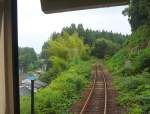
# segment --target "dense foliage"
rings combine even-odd
[[[146,25],[137,29],[137,31],[133,33],[130,37],[126,42],[124,48],[122,49],[115,55],[109,60],[107,61],[107,65],[111,70],[114,74],[114,80],[116,87],[119,91],[120,95],[118,99],[119,104],[123,106],[127,106],[129,108],[129,112],[132,114],[139,114],[144,113],[148,114],[150,110],[150,84],[150,58],[150,31],[149,27]]]
[[[55,39],[59,39],[72,36],[75,37],[78,37],[78,41],[80,38],[80,43],[81,41],[87,46],[91,56],[94,56],[99,57],[99,51],[96,50],[95,46],[99,46],[98,45],[97,41],[101,41],[105,40],[106,43],[105,50],[107,50],[106,48],[110,47],[109,48],[109,50],[111,50],[112,46],[113,47],[115,48],[111,51],[113,52],[109,51],[112,54],[106,53],[108,54],[106,55],[111,55],[113,54],[112,53],[116,52],[118,48],[122,47],[123,42],[124,42],[127,37],[128,36],[117,33],[108,32],[103,30],[104,31],[96,31],[89,29],[84,29],[83,25],[81,24],[80,24],[76,26],[75,24],[71,24],[71,26],[69,27],[64,27],[60,33],[56,33],[56,32],[53,33],[48,41],[44,43],[43,48],[42,46],[41,59],[43,59],[44,60],[48,67],[48,70],[51,66],[51,62],[49,60],[49,56],[47,52],[50,48],[49,48],[50,46],[48,42],[59,41]],[[102,56],[101,58],[103,58]],[[76,36],[75,35],[76,33]]]
[[[119,47],[118,45],[114,43],[110,40],[103,39],[101,38],[102,39],[97,39],[94,46],[93,47],[92,51],[92,55],[96,56],[98,58],[103,58],[101,59],[111,56],[118,51]]]
[[[89,56],[89,46],[84,44],[82,40],[78,35],[77,33],[70,35],[67,33],[63,33],[63,35],[58,36],[54,39],[48,41],[48,48],[46,50],[48,57],[48,61],[51,66],[48,70],[42,78],[41,76],[41,80],[48,82],[54,79],[57,75],[63,71],[68,68],[68,63],[73,60],[79,59],[79,58],[83,59],[87,59]]]
[[[46,42],[44,44],[42,48],[41,57],[44,60],[48,67],[46,73],[40,77],[41,80],[47,82],[49,82],[55,78],[56,78],[57,74],[58,74],[64,70],[67,69],[67,63],[72,60],[75,59],[79,58],[84,59],[84,60],[89,58],[90,55],[93,56],[100,58],[111,56],[116,52],[118,51],[118,50],[122,45],[122,44],[125,40],[126,36],[120,34],[109,32],[101,31],[103,32],[88,30],[90,29],[84,29],[82,24],[79,24],[76,28],[76,26],[77,25],[73,24],[69,27],[65,27],[63,28],[61,33],[53,33],[50,39]]]
[[[130,7],[125,9],[123,13],[124,13],[124,14],[129,16],[129,21],[131,25],[133,31],[134,31],[140,26],[144,24],[149,24],[150,26],[150,1],[148,0],[130,0]]]
[[[129,17],[133,32],[132,34],[125,43],[122,49],[111,58],[106,63],[108,67],[113,74],[114,84],[119,93],[118,102],[120,105],[127,108],[129,114],[149,114],[150,112],[150,31],[149,24],[150,4],[149,0],[131,0],[131,3],[129,9]]]
[[[99,30],[95,31],[90,29],[84,29],[83,25],[81,24],[80,24],[76,26],[75,24],[71,24],[71,26],[69,27],[64,27],[61,33],[61,34],[65,32],[69,33],[70,35],[74,33],[74,32],[78,32],[79,36],[82,37],[83,40],[85,44],[89,44],[87,45],[92,46],[96,41],[96,39],[99,39],[104,38],[108,40],[110,40],[115,43],[117,43],[121,45],[122,45],[125,40],[127,37],[127,36],[117,33],[108,32],[103,30],[104,31],[97,31]]]
[[[95,59],[89,60],[91,59],[90,55],[89,57],[90,49],[88,45],[83,42],[82,38],[79,37],[78,33],[74,33],[70,35],[66,32],[63,33],[63,34],[55,36],[55,38],[50,40],[44,44],[43,49],[43,51],[40,58],[44,59],[43,63],[48,63],[50,66],[45,74],[41,75],[40,79],[50,84],[45,88],[38,91],[35,96],[35,110],[37,114],[65,114],[69,113],[67,109],[69,109],[70,105],[76,101],[79,97],[81,93],[81,92],[86,86],[90,80],[91,64],[95,62]],[[30,98],[26,96],[22,96],[24,97],[21,97],[21,110],[22,114],[29,114],[30,112],[29,108],[30,106]]]
[[[57,78],[53,80],[49,86],[43,89],[42,89],[36,94],[35,99],[35,108],[36,114],[68,114],[68,110],[71,104],[75,102],[78,99],[81,92],[85,87],[88,83],[90,79],[90,74],[91,64],[95,61],[85,61],[79,60],[77,61],[79,62],[75,61],[70,62],[69,67],[70,65],[69,69],[66,70],[57,76]],[[29,114],[30,112],[30,102],[28,97],[22,97],[21,100],[21,110],[22,114]]]

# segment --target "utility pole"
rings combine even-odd
[[[34,80],[31,80],[31,114],[34,114]]]
[[[36,79],[37,78],[33,75],[28,76],[28,79],[31,80],[31,114],[34,114],[34,82]]]

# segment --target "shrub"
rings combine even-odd
[[[78,60],[78,62],[73,61],[69,63],[69,68],[67,69],[63,72],[58,75],[57,78],[52,81],[49,85],[49,86],[43,89],[36,93],[35,98],[35,108],[36,114],[69,114],[68,110],[71,104],[72,104],[79,98],[81,91],[85,88],[88,83],[90,79],[90,74],[91,64],[96,61],[86,61]],[[21,112],[23,112],[23,114],[29,114],[30,112],[26,113],[26,109],[27,111],[29,106],[23,104],[27,102],[27,104],[29,103],[29,99],[26,99],[22,98],[21,101]]]
[[[148,69],[150,73],[150,48],[147,48],[144,50],[137,56],[136,61],[136,70],[141,71],[142,71],[147,68],[148,68]]]

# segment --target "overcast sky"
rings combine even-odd
[[[73,23],[77,24],[82,23],[85,29],[86,28],[90,28],[94,30],[104,30],[122,33],[123,34],[130,34],[131,30],[130,26],[128,22],[128,18],[123,16],[122,14],[122,10],[128,6],[123,6],[108,8],[102,8],[86,10],[67,12],[63,13],[49,14],[45,14],[41,11],[40,0],[18,0],[18,30],[19,42],[19,46],[24,47],[28,46],[29,47],[33,47],[37,53],[40,53],[41,49],[42,46],[45,41],[47,41],[51,34],[52,33],[56,31],[56,32],[60,32],[63,27],[66,26],[70,26],[72,22]]]

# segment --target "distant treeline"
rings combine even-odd
[[[23,72],[26,72],[31,71],[40,67],[44,64],[46,64],[46,68],[48,71],[48,69],[51,65],[49,61],[49,56],[48,52],[49,46],[50,46],[48,42],[51,40],[54,41],[60,37],[65,37],[65,33],[66,34],[70,36],[74,34],[78,34],[78,37],[82,40],[84,44],[89,46],[90,55],[93,56],[100,58],[104,58],[104,57],[113,55],[119,48],[121,48],[125,40],[127,39],[128,35],[123,35],[120,33],[115,33],[104,31],[105,30],[100,31],[96,31],[89,29],[84,29],[83,25],[81,24],[76,25],[72,23],[70,27],[64,27],[60,33],[58,33],[54,32],[50,37],[48,41],[47,41],[43,44],[41,53],[38,56],[36,53],[34,49],[33,48],[25,47],[19,47],[19,66]]]
[[[102,30],[104,31],[96,31],[89,29],[84,29],[83,25],[82,24],[78,24],[77,27],[75,24],[71,24],[71,26],[69,27],[64,27],[60,33],[58,33],[54,32],[50,37],[48,41],[43,44],[42,49],[42,51],[40,56],[47,64],[48,62],[48,55],[47,50],[49,46],[48,42],[50,40],[54,40],[65,35],[63,34],[66,33],[70,35],[74,35],[72,34],[77,33],[80,39],[82,39],[84,44],[88,45],[91,49],[91,53],[90,54],[91,56],[95,56],[101,58],[102,58],[109,55],[113,55],[118,49],[122,47],[124,42],[128,37],[128,35],[122,35],[121,33],[117,33],[109,32]],[[50,66],[49,64],[48,66]]]
[[[108,39],[106,40],[110,40],[115,43],[123,44],[124,41],[127,37],[127,35],[123,35],[120,33],[113,33],[112,31],[110,32],[104,30],[100,31],[96,30],[97,31],[90,29],[84,29],[83,25],[82,24],[78,24],[77,27],[75,24],[71,24],[71,26],[69,27],[64,27],[61,32],[62,33],[58,33],[54,32],[51,36],[50,38],[55,39],[58,35],[62,35],[65,31],[66,32],[70,35],[71,35],[76,32],[79,34],[79,37],[82,37],[85,44],[87,44],[91,46],[92,45],[95,43],[96,39],[103,38]]]

